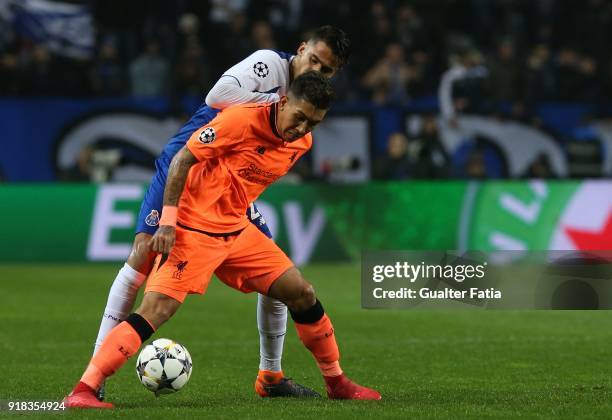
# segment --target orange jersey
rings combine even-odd
[[[275,129],[277,104],[245,104],[230,107],[222,111],[209,123],[194,132],[186,145],[193,155],[200,161],[191,168],[179,203],[178,222],[189,227],[213,233],[228,233],[245,228],[249,222],[246,215],[246,211],[249,205],[256,200],[266,187],[288,172],[297,160],[310,149],[312,142],[311,133],[291,143],[284,142]]]

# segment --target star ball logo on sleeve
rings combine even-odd
[[[216,133],[213,127],[207,127],[200,133],[199,137],[199,141],[204,144],[209,144],[213,142],[216,138]]]
[[[268,65],[262,62],[258,62],[253,65],[253,70],[256,76],[261,78],[265,78],[269,73],[269,69]]]

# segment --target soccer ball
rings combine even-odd
[[[173,393],[181,389],[188,381],[191,375],[192,369],[192,360],[190,354],[184,346],[169,339],[162,338],[155,340],[143,348],[138,357],[136,364],[136,372],[141,383],[148,389],[157,395],[164,394]]]

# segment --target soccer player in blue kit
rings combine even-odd
[[[95,353],[108,333],[130,314],[138,292],[152,269],[156,255],[149,247],[149,242],[157,230],[162,209],[163,195],[170,163],[175,154],[183,148],[193,132],[213,119],[219,111],[233,104],[250,103],[269,103],[278,101],[280,97],[286,95],[290,84],[297,76],[314,69],[330,79],[346,63],[350,54],[350,42],[343,30],[330,26],[322,26],[314,31],[308,41],[299,45],[296,55],[270,50],[258,50],[225,72],[207,95],[205,102],[170,141],[156,161],[156,172],[143,200],[137,222],[136,233],[131,252],[126,262],[117,275],[111,287],[96,341]],[[260,336],[260,362],[258,375],[255,384],[255,390],[262,397],[318,397],[318,393],[285,377],[281,368],[281,362],[287,319],[287,308],[281,301],[259,294],[257,305],[257,319]],[[250,221],[269,237],[273,236],[253,203],[247,213]],[[101,386],[98,396],[100,400],[104,399],[105,387]]]

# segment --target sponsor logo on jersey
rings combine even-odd
[[[256,149],[257,153],[261,155],[263,155],[264,154],[266,150],[265,147],[261,146],[258,146]]]
[[[151,212],[147,215],[145,219],[145,223],[149,226],[157,226],[159,223],[159,212],[156,210],[151,210]]]
[[[276,174],[262,169],[258,167],[254,164],[250,164],[247,168],[242,168],[238,171],[238,175],[243,178],[249,181],[262,185],[268,185],[272,183],[280,177],[281,175]]]
[[[260,78],[264,78],[270,73],[268,65],[262,62],[258,62],[253,65],[253,70],[256,76]]]
[[[200,133],[199,137],[199,141],[204,144],[209,144],[213,142],[216,138],[216,133],[213,127],[207,127]]]

